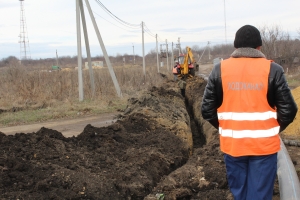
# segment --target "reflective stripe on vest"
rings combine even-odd
[[[220,147],[222,151],[232,156],[259,155],[267,155],[280,151],[279,126],[277,118],[276,110],[270,107],[267,100],[268,80],[270,69],[270,61],[263,58],[230,58],[221,62],[221,75],[223,91],[223,100],[222,104],[218,109],[219,128],[220,138]]]

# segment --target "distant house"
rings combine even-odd
[[[103,68],[103,61],[93,61],[91,62],[92,68]],[[85,69],[88,69],[89,68],[88,63],[89,62],[85,62]]]
[[[282,65],[282,66],[286,64],[286,59],[283,57],[276,57],[278,58],[274,58],[274,61],[280,65]]]
[[[283,65],[288,64],[288,59],[285,57],[277,57],[279,58],[275,58],[274,61],[280,65],[285,66]],[[300,65],[300,59],[299,57],[295,57],[293,60],[292,65],[294,67],[296,67]]]

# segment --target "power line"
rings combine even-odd
[[[161,43],[165,43],[165,41],[158,36],[159,42]]]
[[[149,31],[144,29],[144,32],[148,34],[150,36],[154,38],[157,36],[151,34],[151,32],[149,32]]]
[[[156,37],[155,34],[153,34],[150,30],[145,24],[144,22],[144,27],[145,29],[144,30],[151,36],[155,38]]]
[[[100,7],[104,10],[113,18],[119,23],[128,28],[133,28],[138,29],[142,27],[142,24],[132,24],[125,21],[121,19],[115,15],[107,8],[98,0],[95,0]],[[150,36],[158,39],[160,43],[165,43],[157,34],[153,34],[149,28],[144,24],[144,32]],[[95,12],[93,10],[93,14],[94,13],[108,22],[120,28],[122,28],[110,22]]]
[[[99,14],[92,10],[93,13],[106,21],[111,24],[117,27],[127,31],[131,31],[126,29],[125,29],[111,22],[103,17]],[[127,28],[136,29],[140,29],[138,28],[129,27],[125,25]],[[85,4],[83,5],[86,7],[87,7]],[[122,25],[124,25],[123,23]]]
[[[133,28],[137,29],[141,28],[141,24],[132,24],[125,21],[121,19],[115,15],[108,9],[98,0],[95,0],[102,9],[103,9],[110,15],[118,22],[123,25],[129,28]],[[145,25],[145,22],[144,24],[144,32],[148,34],[150,36],[156,38],[156,35],[152,33],[150,29]],[[116,26],[116,25],[103,18],[103,17],[93,11],[95,14],[112,24]],[[160,39],[161,41],[159,42],[164,42],[162,41],[164,40]]]
[[[108,9],[98,0],[95,0],[101,8],[105,10],[108,14],[115,18],[115,19],[121,23],[123,23],[123,25],[125,25],[133,27],[139,27],[142,25],[140,24],[132,24],[125,21],[121,19],[115,15]]]
[[[145,24],[144,22],[144,27],[147,29],[144,29],[148,31],[146,32],[151,36],[156,38],[156,34],[153,34],[150,30]],[[158,39],[160,43],[164,43],[166,42],[157,35]]]
[[[111,22],[103,17],[97,13],[93,11],[92,12],[106,21],[111,24],[117,27],[127,31],[131,31],[129,30],[127,30]],[[132,27],[125,26],[128,28],[131,28],[132,30]],[[136,29],[135,27],[134,29]]]
[[[153,37],[156,38],[156,35],[157,35],[157,39],[158,39],[160,43],[165,43],[165,41],[160,38],[157,34],[152,34],[154,33],[152,33],[148,27],[147,28],[144,22],[144,27],[146,28],[145,31],[147,31],[148,34]]]

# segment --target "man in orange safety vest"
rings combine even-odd
[[[172,72],[174,76],[174,81],[178,80],[178,74],[180,74],[180,66],[178,60],[176,60],[175,63],[176,63],[172,70]]]
[[[291,93],[284,75],[284,71],[282,67],[274,62],[266,59],[264,54],[260,50],[262,45],[262,41],[259,30],[255,27],[250,25],[245,25],[236,32],[234,43],[236,50],[232,53],[230,58],[222,61],[214,66],[207,83],[202,101],[201,110],[203,118],[208,121],[219,130],[220,142],[220,148],[224,155],[228,183],[235,200],[272,200],[273,191],[277,168],[277,153],[280,149],[280,141],[279,132],[283,131],[294,119],[298,109]]]

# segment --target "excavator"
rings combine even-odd
[[[195,76],[195,72],[198,71],[199,71],[199,66],[194,59],[193,54],[191,48],[187,46],[186,49],[186,54],[182,54],[177,57],[175,57],[175,61],[179,63],[180,67],[180,73],[178,73],[178,77],[182,77],[181,78],[185,76],[185,77],[190,78]]]
[[[177,75],[180,79],[178,83],[178,85],[181,91],[181,95],[185,98],[185,94],[186,82],[188,78],[191,78],[195,76],[195,71],[197,71],[199,70],[199,66],[194,59],[192,52],[190,47],[186,47],[186,54],[182,54],[177,57],[175,57],[175,62],[178,63],[177,66],[180,65],[180,69],[178,66],[177,71],[178,75]]]

